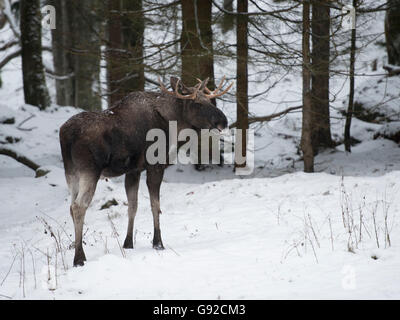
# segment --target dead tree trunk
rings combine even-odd
[[[39,0],[20,0],[20,19],[21,41],[21,50],[22,64],[23,82],[25,102],[38,107],[42,110],[50,105],[50,100],[47,88],[42,59],[41,30],[41,21],[40,4]]]
[[[304,172],[314,172],[314,155],[312,141],[312,134],[313,126],[312,122],[313,118],[311,100],[311,83],[310,60],[310,1],[303,1],[303,25],[302,36],[303,38],[302,43],[303,65],[303,79],[302,98],[303,102],[302,113],[302,126],[301,147],[303,154],[304,168]]]

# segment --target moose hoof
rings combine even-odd
[[[84,266],[84,261],[86,260],[80,259],[74,259],[74,261],[73,266],[75,267]]]
[[[76,267],[80,266],[84,266],[84,262],[86,261],[86,257],[83,251],[79,252],[77,253],[79,254],[75,254],[74,259],[74,261],[73,266]]]
[[[126,249],[133,249],[133,242],[131,237],[126,237],[125,242],[124,240],[123,248]]]
[[[155,243],[157,244],[153,244],[153,248],[156,250],[163,250],[165,249],[162,243]]]

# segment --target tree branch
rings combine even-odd
[[[1,61],[0,62],[0,69],[1,69],[9,62],[13,59],[17,57],[21,54],[21,49],[18,49],[18,50],[12,53],[7,56]]]
[[[248,119],[248,123],[250,124],[256,122],[264,122],[269,121],[275,118],[279,117],[288,113],[292,111],[301,109],[303,107],[301,106],[294,106],[296,107],[291,107],[283,111],[273,114],[266,116],[262,116],[252,117]],[[229,128],[233,128],[236,127],[237,123],[236,121],[229,126]]]
[[[13,17],[9,0],[5,0],[4,3],[4,8],[3,12],[6,18],[10,25],[10,27],[16,38],[20,39],[20,35],[19,30],[17,26],[17,24]]]
[[[300,6],[301,3],[298,3],[290,7],[272,11],[267,11],[263,10],[259,12],[237,12],[229,11],[225,9],[216,3],[216,1],[212,0],[212,2],[218,9],[226,14],[230,15],[241,16],[255,16],[268,15],[273,16],[280,13],[287,12]],[[256,7],[260,8],[259,6]]]

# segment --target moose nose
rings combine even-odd
[[[220,125],[219,123],[216,127],[219,131],[223,131],[226,127],[226,125],[224,125],[220,123]]]
[[[214,128],[216,128],[220,131],[223,131],[227,126],[227,122],[224,118],[224,120],[216,121],[214,123]]]

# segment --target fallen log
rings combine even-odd
[[[391,76],[400,75],[400,67],[398,66],[385,65],[385,66],[381,67],[388,72],[388,76],[391,77]]]
[[[8,156],[23,164],[33,170],[36,171],[40,166],[33,161],[22,155],[20,155],[14,151],[6,148],[1,147],[3,148],[0,148],[0,154]]]

